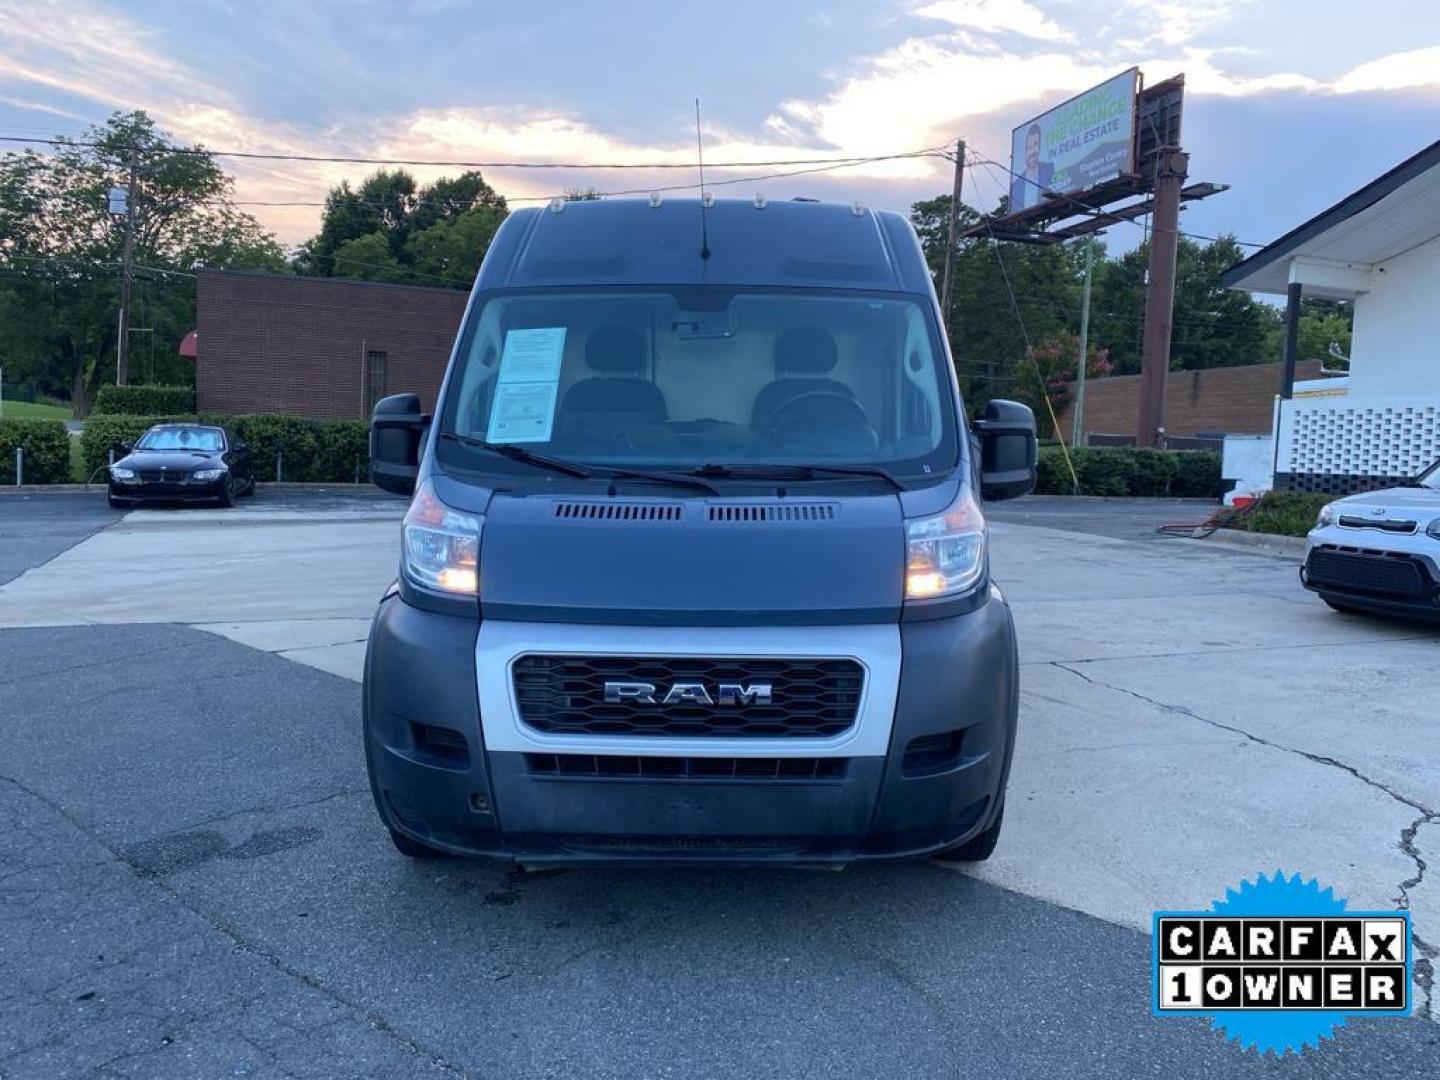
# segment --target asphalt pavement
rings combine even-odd
[[[121,518],[123,512],[109,508],[102,490],[96,493],[28,494],[0,494],[0,584],[10,581],[28,569],[42,564]]]
[[[1102,565],[1163,559],[1153,578],[1124,574],[1111,605],[1135,604],[1180,577],[1193,546],[1138,547],[1051,517],[1041,530],[1002,522],[997,532],[1015,602],[1028,616],[1028,736],[1017,764],[1017,827],[1001,840],[997,874],[1039,872],[1013,889],[926,863],[855,867],[844,872],[707,870],[567,871],[533,875],[478,861],[411,862],[396,855],[375,816],[364,774],[357,682],[174,621],[0,628],[0,1077],[132,1076],[817,1077],[1416,1077],[1440,1074],[1440,1025],[1425,1021],[1355,1020],[1320,1049],[1279,1060],[1239,1049],[1199,1020],[1154,1019],[1149,1010],[1149,936],[1123,919],[1085,915],[1087,882],[1044,874],[1072,858],[1135,881],[1107,834],[1119,826],[1044,800],[1058,761],[1070,761],[1062,798],[1111,781],[1102,759],[1071,752],[1058,725],[1099,713],[1142,731],[1166,719],[1125,691],[1093,685],[1070,670],[1157,698],[1182,691],[1163,654],[1146,659],[1132,635],[1079,636],[1059,619],[1064,550],[1078,553],[1073,605],[1097,588]],[[34,567],[50,563],[64,537],[84,538],[105,523],[77,496],[18,515],[14,496],[0,499],[0,529]],[[1432,644],[1327,617],[1300,643],[1355,651],[1434,648]],[[118,528],[166,553],[216,531],[203,514],[181,510],[179,541],[151,519]],[[100,537],[38,573],[22,604],[66,583],[74,566],[107,567]],[[1249,654],[1202,639],[1180,664],[1238,668]],[[241,530],[215,561],[255,568],[290,556],[284,543],[244,563]],[[1173,770],[1160,747],[1200,737],[1118,733],[1133,746],[1152,738],[1156,770]],[[1270,560],[1241,553],[1251,584],[1270,588]],[[1317,800],[1340,771],[1304,762]],[[1282,777],[1289,757],[1276,753],[1253,766]],[[1392,762],[1394,787],[1430,780]],[[158,572],[156,606],[178,600]],[[1188,619],[1209,594],[1179,598]],[[319,598],[338,584],[306,573]],[[335,536],[373,526],[338,523]],[[1230,753],[1201,739],[1200,753]]]

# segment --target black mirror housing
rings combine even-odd
[[[1030,408],[1020,403],[1002,399],[994,399],[988,403],[982,416],[973,422],[972,428],[980,446],[980,482],[982,499],[992,501],[1017,498],[1033,491],[1037,481],[1038,445],[1034,414]]]
[[[370,472],[372,482],[386,491],[408,495],[413,493],[418,475],[420,449],[431,419],[430,415],[422,413],[419,396],[413,393],[400,393],[383,398],[374,406],[370,436]]]

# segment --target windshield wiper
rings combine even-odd
[[[781,465],[756,465],[708,463],[693,470],[694,475],[731,478],[813,480],[820,476],[835,476],[874,477],[884,481],[897,491],[909,490],[896,476],[881,466],[864,464],[837,466],[809,464]]]
[[[715,485],[695,476],[658,471],[605,466],[590,467],[564,459],[538,453],[515,444],[495,443],[453,432],[442,432],[440,437],[477,449],[485,450],[526,464],[583,479],[605,478],[610,479],[635,479],[655,481],[702,490],[709,494],[722,494]]]
[[[583,479],[589,479],[594,475],[589,469],[577,463],[537,453],[515,444],[495,443],[453,432],[442,432],[439,438],[456,442],[466,446],[491,452],[507,458],[537,467]]]

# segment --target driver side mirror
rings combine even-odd
[[[422,413],[418,395],[412,392],[386,396],[376,403],[372,416],[369,450],[371,481],[384,490],[407,495],[413,494],[418,474],[420,447],[430,422],[430,416]]]
[[[134,448],[132,442],[118,441],[112,446],[119,456],[126,456],[133,452]]]
[[[982,499],[993,501],[1012,499],[1030,493],[1037,484],[1038,445],[1034,415],[1030,408],[1017,402],[995,398],[988,403],[982,416],[973,422],[972,429],[980,445],[980,483]]]

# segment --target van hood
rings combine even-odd
[[[825,498],[667,499],[562,497],[496,493],[486,508],[480,550],[480,603],[484,619],[673,625],[879,623],[899,620],[904,582],[904,523],[899,499],[893,494]]]

